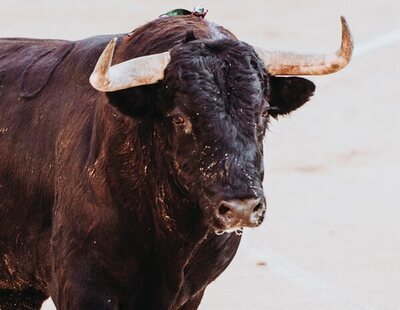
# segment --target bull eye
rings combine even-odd
[[[182,132],[186,134],[190,134],[192,131],[192,126],[190,120],[187,115],[181,111],[177,106],[175,109],[166,115],[174,127],[177,132]]]
[[[176,125],[184,125],[185,123],[185,119],[182,115],[178,114],[176,115],[174,115],[172,119],[173,123]]]
[[[268,118],[270,114],[270,110],[271,108],[269,104],[266,100],[263,101],[261,116],[263,118]]]
[[[265,118],[268,117],[269,113],[269,111],[270,110],[267,109],[263,110],[263,111],[261,115],[264,119]]]

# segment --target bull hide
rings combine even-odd
[[[226,224],[236,204],[252,200],[255,212],[262,213],[256,225],[260,224],[264,216],[265,200],[262,192],[263,158],[262,142],[269,118],[288,113],[304,104],[314,91],[314,83],[297,77],[282,78],[269,75],[252,47],[239,40],[228,30],[196,16],[159,18],[127,34],[119,35],[113,62],[117,63],[145,55],[171,51],[171,61],[165,71],[165,78],[157,83],[108,93],[98,92],[89,83],[89,77],[100,55],[112,36],[98,36],[75,42],[50,40],[18,39],[0,39],[0,309],[38,308],[49,295],[59,309],[196,309],[208,284],[217,278],[233,259],[240,242],[240,236],[230,231],[240,229],[240,224]]]

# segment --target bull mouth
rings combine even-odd
[[[239,228],[234,230],[216,230],[215,233],[217,235],[222,235],[226,233],[229,234],[234,232],[236,235],[241,236],[243,233],[243,229],[245,228],[241,227],[243,228]]]

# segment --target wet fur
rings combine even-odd
[[[75,42],[22,39],[0,40],[0,199],[0,308],[15,302],[21,308],[36,307],[50,294],[59,309],[196,309],[206,288],[232,261],[241,239],[236,234],[215,235],[211,228],[213,207],[204,202],[205,196],[215,197],[222,192],[227,196],[243,196],[262,191],[262,139],[267,123],[253,123],[260,118],[263,101],[267,100],[274,117],[287,113],[303,104],[314,91],[314,84],[303,79],[291,80],[291,87],[286,86],[285,79],[268,76],[251,47],[239,41],[228,31],[199,18],[187,17],[172,17],[158,19],[120,37],[115,57],[115,63],[139,56],[170,50],[176,59],[166,70],[166,79],[157,84],[106,94],[97,92],[88,83],[89,76],[100,54],[111,37],[103,36]],[[198,107],[207,106],[209,110],[194,122],[194,136],[177,135],[165,116],[177,104],[193,119]],[[219,161],[206,174],[198,174],[199,168],[208,168],[212,163],[211,154],[199,155],[201,150],[210,142]],[[213,119],[211,128],[204,126],[208,121],[206,115]],[[222,159],[225,153],[231,154],[230,160]],[[223,145],[222,149],[216,150],[215,145]],[[208,140],[211,135],[216,141]]]

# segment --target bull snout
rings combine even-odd
[[[216,211],[216,216],[218,220],[222,223],[225,229],[223,230],[234,230],[243,227],[254,227],[258,226],[262,223],[266,209],[265,201],[261,198],[249,198],[245,199],[240,199],[222,200],[219,204]]]

